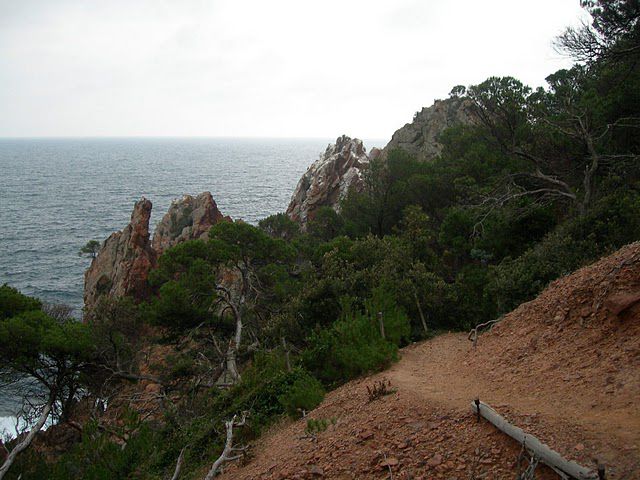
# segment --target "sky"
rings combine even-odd
[[[544,85],[545,76],[571,63],[553,50],[552,41],[566,26],[578,24],[585,15],[577,0],[324,0],[320,1],[298,0],[0,0],[0,137],[33,136],[174,136],[334,138],[342,134],[364,138],[390,138],[393,132],[412,119],[415,112],[446,96],[453,86],[476,84],[493,75],[512,75],[532,86]]]

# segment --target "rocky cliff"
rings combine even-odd
[[[394,133],[391,140],[383,150],[382,154],[385,158],[389,151],[395,148],[400,148],[415,156],[418,160],[425,161],[432,160],[440,154],[443,147],[438,138],[446,128],[456,125],[473,123],[474,116],[472,103],[468,99],[453,97],[445,100],[436,100],[432,106],[423,108],[414,117],[413,121],[404,125]]]
[[[121,231],[114,233],[105,240],[100,251],[85,273],[84,300],[85,308],[91,308],[100,296],[105,295],[116,297],[131,295],[137,298],[144,298],[150,291],[146,281],[149,271],[156,265],[157,255],[150,242],[149,223],[152,208],[152,204],[148,199],[143,198],[135,204],[130,223]]]
[[[307,226],[308,221],[312,220],[320,207],[329,206],[338,210],[340,201],[344,198],[350,189],[362,187],[362,170],[370,162],[362,141],[356,138],[352,139],[345,134],[337,139],[335,144],[330,144],[320,158],[313,163],[299,181],[286,212],[291,219],[300,223],[303,229]]]
[[[168,211],[156,227],[152,243],[154,249],[159,255],[168,248],[186,240],[204,238],[213,225],[225,218],[220,211],[210,192],[203,192],[195,197],[185,194],[181,199],[177,199],[172,202]]]
[[[363,184],[363,171],[371,161],[379,157],[385,159],[393,148],[400,148],[415,156],[419,161],[430,161],[441,153],[443,147],[439,139],[444,130],[455,125],[473,123],[473,106],[468,99],[453,97],[448,99],[435,101],[433,105],[418,111],[412,121],[396,131],[384,149],[373,148],[368,156],[361,140],[352,139],[344,135],[338,138],[335,145],[329,145],[324,153],[309,168],[298,183],[286,213],[304,229],[320,207],[329,206],[338,211],[340,201],[345,197],[350,188],[361,188]]]
[[[145,298],[151,293],[147,281],[150,270],[155,267],[158,258],[164,250],[181,242],[205,237],[212,225],[224,219],[231,220],[220,212],[210,192],[204,192],[197,196],[185,195],[180,199],[173,201],[169,209],[157,226],[152,243],[150,239],[149,222],[153,203],[144,198],[135,204],[130,223],[122,231],[114,233],[106,240],[85,274],[84,297],[85,309],[90,311],[100,296],[120,297],[130,295],[137,299]]]

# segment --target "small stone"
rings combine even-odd
[[[312,465],[309,469],[309,473],[314,476],[319,477],[323,477],[324,475],[323,469],[320,467],[316,465]]]
[[[436,453],[428,460],[427,465],[431,467],[435,467],[441,464],[443,460],[442,456],[441,455]]]
[[[367,440],[373,437],[374,435],[375,434],[371,431],[367,431],[369,430],[365,431],[364,431],[359,434],[359,438],[362,440]]]
[[[396,466],[399,464],[399,460],[395,457],[390,457],[381,463],[382,468],[383,467],[391,467]]]
[[[576,445],[575,445],[574,449],[577,451],[583,451],[585,448],[584,444],[580,443]]]

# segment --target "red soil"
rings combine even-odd
[[[335,419],[336,423],[317,436],[317,442],[305,437],[305,420],[281,422],[260,440],[244,465],[229,465],[222,479],[380,478],[407,479],[514,479],[520,445],[483,420],[479,425],[469,407],[476,395],[508,419],[565,456],[593,469],[597,460],[607,465],[607,479],[640,479],[640,249],[637,242],[600,261],[552,283],[537,299],[522,305],[507,316],[488,333],[480,336],[476,349],[464,334],[448,334],[402,349],[400,361],[386,372],[350,383],[328,394],[324,402],[309,415],[313,418]],[[366,386],[382,378],[389,379],[396,392],[369,403]],[[558,478],[551,470],[539,466],[537,479]]]

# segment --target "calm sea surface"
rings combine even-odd
[[[77,255],[79,248],[91,239],[103,240],[114,231],[122,229],[128,222],[135,201],[144,196],[153,202],[152,227],[162,218],[172,200],[183,195],[210,191],[223,214],[253,223],[269,215],[285,210],[299,178],[333,139],[152,139],[0,139],[0,284],[6,283],[28,294],[49,302],[70,304],[78,315],[82,306],[83,273],[91,260]],[[385,141],[365,140],[366,149],[384,146]],[[0,393],[0,416],[7,414],[7,408]]]

